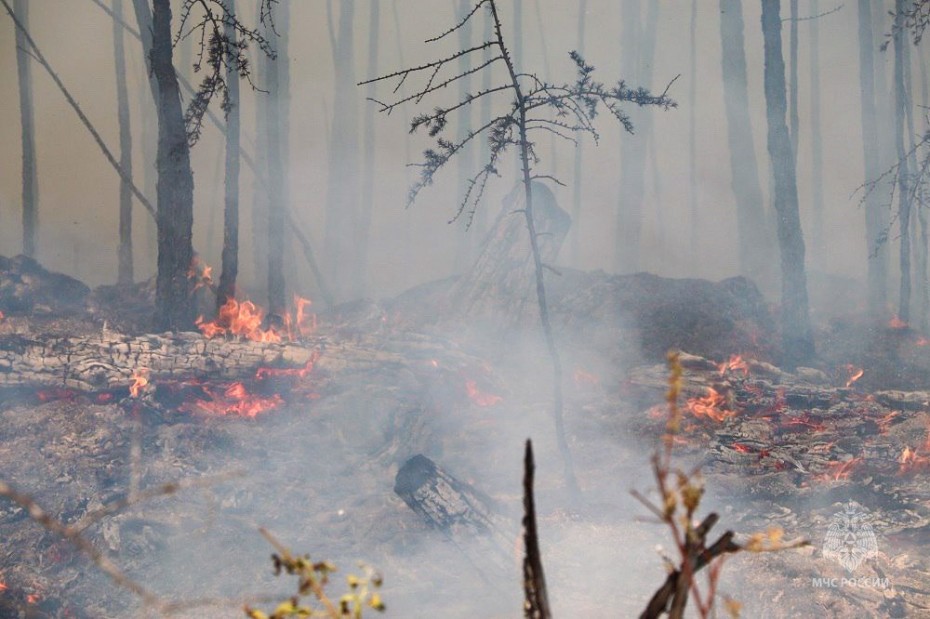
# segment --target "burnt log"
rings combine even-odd
[[[517,535],[507,520],[497,513],[490,498],[470,485],[454,477],[422,454],[411,457],[399,470],[395,478],[394,492],[431,527],[445,534],[481,574],[493,584],[501,584],[500,578],[510,578],[516,581],[516,567],[508,549],[513,547]]]
[[[470,270],[459,278],[449,292],[448,299],[450,314],[453,318],[493,318],[513,325],[525,317],[538,316],[535,287],[535,269],[526,222],[523,213],[525,194],[521,185],[511,192],[484,242],[478,258]],[[571,225],[571,218],[556,202],[553,193],[542,183],[534,182],[532,186],[533,196],[533,210],[541,259],[544,265],[553,265]]]

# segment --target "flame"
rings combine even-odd
[[[724,375],[727,371],[740,371],[745,375],[749,375],[749,367],[745,360],[739,355],[731,355],[729,359],[722,363],[718,364],[718,368],[720,375]]]
[[[27,594],[26,599],[27,603],[30,604],[36,604],[41,598],[39,594],[34,593],[32,594]]]
[[[191,291],[192,294],[202,287],[211,288],[213,284],[212,271],[214,269],[201,259],[199,255],[194,255],[187,274],[188,278],[194,281],[194,286]]]
[[[241,301],[230,299],[219,309],[216,320],[207,321],[201,316],[194,322],[207,339],[222,336],[234,336],[258,342],[282,342],[284,338],[274,326],[263,330],[262,326],[265,316],[264,310],[249,300]],[[291,312],[284,315],[285,336],[291,341],[311,334],[316,331],[317,325],[316,315],[308,311],[312,301],[295,295],[294,302],[296,318],[292,318]]]
[[[201,387],[211,400],[198,399],[191,403],[185,402],[178,408],[183,412],[193,413],[200,412],[224,416],[231,415],[242,417],[253,418],[262,413],[275,409],[284,403],[283,398],[278,394],[263,396],[250,393],[242,382],[234,382],[220,393],[206,386]]]
[[[750,453],[752,452],[751,448],[746,445],[738,443],[735,443],[731,445],[736,452],[743,453]]]
[[[846,461],[837,461],[828,463],[826,471],[817,477],[818,479],[835,481],[848,480],[852,470],[862,463],[864,457],[860,456]]]
[[[899,415],[899,411],[891,411],[879,419],[877,422],[880,434],[884,435],[888,433],[892,420]]]
[[[137,368],[133,373],[133,382],[129,389],[131,397],[135,398],[139,397],[149,383],[149,379],[148,378],[149,372],[148,368]]]
[[[8,587],[3,581],[0,581],[0,592],[5,591],[9,588]]]
[[[689,398],[686,403],[685,408],[697,418],[706,417],[718,422],[721,422],[730,417],[734,416],[736,413],[722,407],[726,402],[726,398],[711,387],[707,387],[708,392],[707,396],[696,398]]]
[[[904,329],[908,328],[908,323],[902,320],[895,314],[889,321],[888,326],[892,329]]]
[[[483,392],[478,389],[476,381],[472,380],[466,380],[465,387],[469,398],[478,406],[483,407],[487,407],[495,405],[504,399],[500,395],[491,394]]]
[[[579,367],[573,371],[573,380],[577,386],[588,385],[593,386],[599,384],[599,377],[582,369]]]
[[[853,384],[861,378],[864,373],[864,369],[856,367],[848,363],[845,367],[847,371],[850,375],[845,384],[845,388],[850,388]]]
[[[295,368],[279,368],[261,367],[256,370],[255,379],[260,381],[272,377],[289,377],[304,378],[312,372],[315,364],[318,360],[320,356],[318,352],[314,352],[303,367]]]

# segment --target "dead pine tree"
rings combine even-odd
[[[665,93],[655,95],[643,88],[632,88],[621,80],[612,88],[592,79],[594,69],[575,51],[569,53],[578,73],[575,83],[554,84],[541,79],[515,58],[505,40],[497,0],[476,0],[471,8],[459,22],[427,43],[439,42],[462,29],[484,8],[492,22],[491,37],[422,65],[406,68],[361,82],[359,86],[387,80],[395,82],[395,94],[408,79],[424,79],[412,94],[386,102],[373,99],[383,113],[389,113],[408,102],[421,103],[432,94],[474,74],[491,71],[495,65],[505,68],[506,78],[496,84],[467,94],[457,101],[417,116],[411,121],[410,132],[425,129],[436,141],[435,147],[425,150],[419,178],[409,190],[408,205],[432,182],[439,171],[475,139],[482,137],[488,140],[489,150],[482,166],[469,178],[451,223],[464,216],[469,224],[474,218],[490,177],[499,175],[498,167],[503,153],[514,147],[520,166],[520,180],[525,206],[518,211],[523,217],[529,238],[535,277],[535,289],[542,331],[552,366],[553,414],[557,442],[562,456],[566,487],[575,496],[578,490],[563,422],[562,365],[548,310],[544,273],[551,265],[544,264],[541,257],[533,203],[533,182],[541,180],[559,180],[535,170],[541,163],[533,139],[537,134],[555,135],[575,145],[579,134],[586,134],[597,140],[598,136],[594,123],[595,115],[603,106],[629,132],[634,126],[621,104],[629,103],[641,106],[657,106],[667,109],[676,105]],[[453,139],[444,134],[450,119],[457,114],[468,114],[473,103],[490,98],[496,107],[489,120]],[[459,69],[459,59],[474,54],[481,59],[465,72]],[[488,50],[491,57],[480,58]]]

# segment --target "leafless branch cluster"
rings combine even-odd
[[[206,68],[206,73],[188,106],[185,117],[189,143],[193,145],[200,138],[204,116],[211,101],[216,97],[220,96],[223,112],[228,113],[232,105],[226,80],[227,70],[232,70],[249,83],[253,89],[257,89],[251,78],[251,68],[247,52],[250,44],[256,45],[260,51],[273,59],[277,55],[271,43],[257,28],[247,28],[223,0],[184,0],[180,10],[179,25],[174,44],[189,38],[195,41],[197,52],[193,68],[196,73]],[[269,30],[274,32],[273,7],[279,0],[261,0],[260,11],[260,22]]]

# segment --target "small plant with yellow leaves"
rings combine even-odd
[[[660,497],[658,505],[636,491],[632,492],[670,531],[679,555],[677,559],[666,558],[668,573],[666,580],[650,600],[640,619],[656,619],[666,613],[670,619],[682,619],[689,598],[693,598],[700,617],[705,618],[712,616],[720,576],[726,555],[743,550],[754,552],[782,550],[807,545],[806,540],[785,541],[781,528],[751,535],[743,545],[734,541],[734,531],[725,531],[713,544],[707,545],[707,536],[720,517],[712,512],[699,521],[696,517],[704,491],[704,484],[699,470],[684,471],[672,466],[672,453],[676,435],[680,432],[682,415],[678,405],[683,371],[678,352],[670,352],[667,358],[669,366],[669,386],[666,396],[668,415],[661,450],[657,450],[652,459],[653,471]],[[739,617],[741,605],[738,601],[724,597],[724,607],[731,617]],[[696,573],[705,568],[708,574],[706,591],[702,591],[695,579]]]
[[[276,576],[283,571],[298,578],[297,594],[279,604],[271,614],[245,606],[245,615],[251,619],[319,618],[324,619],[362,619],[364,609],[368,608],[381,612],[386,609],[378,590],[382,583],[382,577],[369,566],[362,566],[365,573],[362,577],[350,573],[346,578],[349,591],[334,602],[325,589],[330,582],[330,575],[337,570],[335,565],[327,561],[313,562],[308,555],[295,556],[265,529],[260,529],[263,535],[277,551],[272,557]],[[301,599],[310,596],[316,599],[316,604]]]

